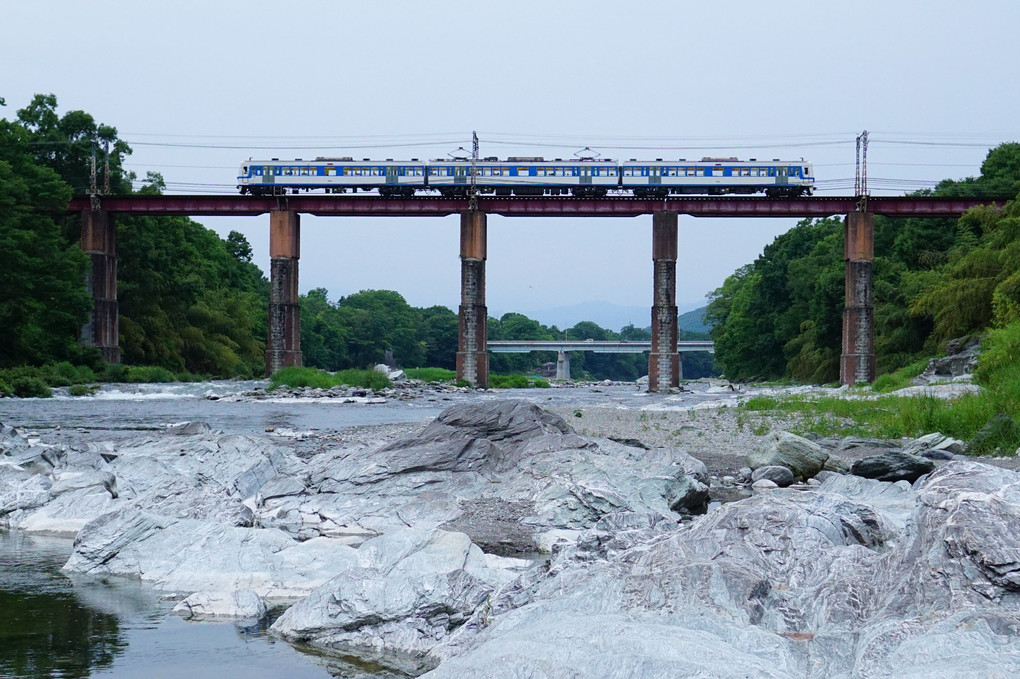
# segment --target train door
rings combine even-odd
[[[592,185],[591,167],[586,166],[582,165],[579,169],[579,185],[586,186]]]
[[[399,166],[387,166],[385,170],[385,185],[395,185],[399,184]]]
[[[788,167],[782,166],[784,167],[776,167],[776,184],[785,186],[789,184],[788,171]]]
[[[658,166],[652,166],[648,168],[649,185],[658,186],[662,185],[662,179],[661,174],[662,168]]]
[[[273,173],[273,166],[267,166],[262,167],[263,173],[262,182],[265,184],[275,184],[275,176]]]
[[[454,185],[464,185],[468,184],[469,176],[469,168],[464,165],[456,165],[454,168]]]

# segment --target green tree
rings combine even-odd
[[[421,310],[422,336],[426,345],[426,356],[424,364],[428,366],[448,369],[452,370],[456,369],[456,354],[458,350],[459,336],[459,319],[457,314],[445,306],[433,306]]]
[[[77,247],[68,247],[57,224],[47,213],[58,212],[70,198],[71,190],[53,170],[37,163],[29,147],[30,136],[23,126],[0,118],[0,367],[66,360],[76,361],[82,359],[82,351],[76,342],[77,332],[86,319],[91,303],[84,286],[88,262],[84,254]]]
[[[426,354],[426,341],[419,336],[419,315],[398,292],[382,290],[367,290],[339,299],[338,305],[343,321],[351,330],[350,335],[353,346],[349,344],[349,353],[357,368],[384,361],[386,349],[391,349],[398,364],[410,367],[424,366]]]

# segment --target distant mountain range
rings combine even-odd
[[[519,310],[519,312],[547,326],[556,326],[561,329],[571,327],[580,321],[591,321],[606,329],[617,331],[630,324],[640,328],[650,327],[651,306],[631,306],[619,305],[606,302],[584,302],[579,304],[536,310]],[[678,319],[680,329],[701,332],[708,332],[709,328],[703,321],[705,306],[701,303],[686,303],[677,306],[681,314]]]

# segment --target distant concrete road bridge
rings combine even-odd
[[[92,318],[82,330],[83,341],[98,348],[109,363],[120,362],[116,268],[115,215],[269,215],[270,273],[270,300],[266,360],[267,375],[286,365],[301,365],[298,271],[300,252],[300,214],[345,217],[460,215],[461,288],[457,376],[480,388],[488,385],[487,309],[485,305],[485,265],[487,257],[487,215],[583,217],[610,216],[627,218],[651,215],[651,255],[653,266],[651,319],[652,335],[649,351],[649,391],[665,391],[680,384],[680,356],[675,295],[678,246],[678,216],[775,218],[844,216],[845,297],[840,379],[846,384],[874,381],[875,373],[873,303],[874,217],[956,217],[979,205],[1002,206],[1009,198],[955,198],[928,196],[883,197],[841,196],[791,199],[723,196],[671,197],[665,199],[545,197],[479,197],[475,206],[466,198],[415,197],[395,198],[350,194],[338,195],[307,195],[264,197],[233,195],[175,195],[75,196],[66,210],[82,214],[81,246],[92,263],[88,286],[93,298]]]
[[[539,341],[519,340],[515,341],[489,340],[486,346],[491,353],[527,353],[535,351],[557,351],[556,379],[571,379],[570,368],[570,351],[588,351],[596,353],[642,353],[652,351],[652,341],[597,341],[593,340],[573,341],[568,340],[556,341]],[[714,343],[710,341],[677,341],[679,378],[682,379],[682,353],[697,351],[714,352]]]

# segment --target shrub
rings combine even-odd
[[[437,368],[416,368],[414,369],[406,369],[405,374],[410,378],[430,382],[441,382],[452,381],[456,379],[456,372],[452,370]]]
[[[21,398],[47,398],[52,397],[52,392],[49,386],[40,378],[27,376],[18,376],[12,382],[11,387],[14,395]]]
[[[531,386],[527,377],[523,375],[516,374],[512,375],[490,375],[490,386],[494,388],[527,388]]]
[[[127,381],[133,383],[169,383],[176,382],[176,378],[175,374],[165,368],[157,366],[130,366],[127,371]]]
[[[99,388],[99,385],[76,384],[69,387],[68,392],[69,395],[78,397],[94,395]]]
[[[13,395],[13,391],[8,383],[1,378],[0,379],[0,397],[7,397]]]
[[[102,381],[114,383],[122,383],[128,381],[127,376],[128,366],[121,364],[107,364],[104,368],[103,372],[100,378]]]

